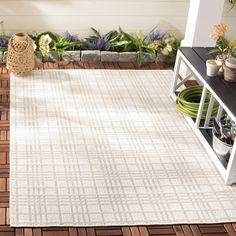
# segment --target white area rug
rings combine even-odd
[[[172,71],[71,70],[55,71],[35,71],[31,76],[23,78],[11,77],[11,88],[10,133],[11,137],[10,148],[11,194],[10,202],[11,226],[74,226],[160,224],[236,221],[236,188],[226,186],[201,145],[182,115],[176,112],[175,104],[168,96]]]

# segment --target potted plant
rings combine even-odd
[[[226,24],[218,24],[213,27],[213,31],[211,32],[210,36],[215,42],[215,49],[211,50],[210,53],[214,53],[218,56],[215,57],[223,64],[226,59],[230,57],[235,56],[236,52],[236,40],[235,38],[231,39],[227,39],[226,37],[226,33],[228,29],[228,25]],[[223,68],[221,68],[221,73],[223,70]]]

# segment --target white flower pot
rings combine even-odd
[[[206,70],[207,76],[212,77],[213,77],[217,75],[219,71],[222,66],[222,62],[221,62],[217,60],[214,60],[210,59],[212,60],[207,60],[206,63]]]

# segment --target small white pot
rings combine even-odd
[[[219,71],[222,66],[222,62],[221,62],[217,60],[209,59],[211,60],[207,60],[206,63],[207,76],[213,77],[217,75]]]

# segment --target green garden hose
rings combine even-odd
[[[176,102],[176,109],[185,115],[188,116],[192,118],[196,118],[197,116],[199,106],[201,98],[203,87],[198,85],[197,86],[193,86],[185,89],[178,94]],[[208,91],[206,98],[202,114],[202,118],[206,118],[206,116],[210,99],[211,95]],[[216,117],[218,110],[219,104],[215,101],[212,112],[211,117],[212,118]]]

